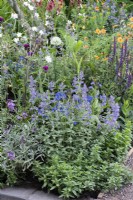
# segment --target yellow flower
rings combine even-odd
[[[75,24],[73,22],[72,27],[74,31],[75,29]]]
[[[84,37],[84,41],[88,41],[88,37]]]
[[[100,29],[96,29],[95,32],[96,33],[99,35],[100,33],[101,35],[101,30]]]
[[[104,34],[106,33],[106,29],[101,29],[101,33]]]
[[[96,11],[99,11],[99,7],[97,5],[95,8]]]
[[[119,37],[121,37],[123,36],[119,33],[117,33],[118,38]]]
[[[118,25],[114,25],[112,26],[113,28],[118,27]]]
[[[85,26],[83,26],[82,29],[85,29]]]
[[[96,55],[94,57],[97,59],[95,60],[99,60],[100,57]]]
[[[108,59],[108,57],[103,58],[103,61],[107,61]]]
[[[131,28],[133,28],[133,24],[129,24],[127,25]]]
[[[117,40],[117,42],[122,43],[124,42],[122,41],[124,41],[122,37],[118,37]]]
[[[132,22],[133,22],[133,18],[132,16],[129,20]]]

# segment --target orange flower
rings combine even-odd
[[[117,40],[119,43],[123,43],[123,41],[124,41],[122,37],[118,37]]]
[[[99,11],[99,7],[97,5],[95,8],[95,11]]]
[[[129,20],[132,22],[133,22],[133,18],[132,16]]]
[[[100,29],[96,29],[95,32],[96,33],[99,35],[100,33],[101,35],[101,30]]]
[[[124,39],[128,40],[130,38],[127,36],[125,36]]]
[[[96,55],[94,57],[97,59],[95,60],[99,60],[100,57]]]
[[[90,47],[88,45],[84,45],[84,46],[82,47],[86,49]]]
[[[106,29],[101,29],[101,33],[104,34],[106,33]]]
[[[133,24],[129,24],[127,25],[131,28],[133,28]]]

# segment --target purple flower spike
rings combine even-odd
[[[0,16],[0,23],[4,21],[4,18]]]
[[[33,54],[33,52],[28,52],[28,56],[32,56]]]
[[[25,49],[26,50],[27,50],[31,47],[30,46],[28,43],[23,45]]]
[[[24,119],[28,117],[28,115],[25,111],[24,113],[23,111],[22,116]]]
[[[15,158],[15,153],[13,151],[9,151],[8,153],[7,151],[7,156],[9,159],[10,160],[14,160]]]
[[[7,106],[9,110],[9,111],[13,112],[15,108],[15,104],[14,104],[13,100],[9,99],[7,101]]]
[[[44,71],[47,72],[49,68],[48,66],[43,66]]]

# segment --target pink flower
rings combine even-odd
[[[54,0],[50,0],[52,1],[49,1],[46,8],[48,11],[52,11],[55,6]]]

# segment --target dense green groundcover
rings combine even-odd
[[[79,196],[84,192],[92,192],[96,193],[119,188],[124,184],[131,181],[133,176],[129,169],[124,166],[124,162],[128,151],[132,145],[133,117],[133,61],[132,57],[133,53],[133,22],[132,1],[113,1],[109,0],[103,1],[83,1],[79,0],[75,1],[51,0],[47,1],[43,0],[37,1],[1,0],[0,5],[0,60],[1,72],[0,76],[1,90],[0,98],[1,106],[0,123],[1,121],[0,136],[0,187],[4,187],[8,185],[14,185],[24,181],[29,181],[31,174],[33,180],[38,180],[42,187],[51,190],[57,191],[60,196],[66,199],[74,198]]]

